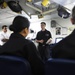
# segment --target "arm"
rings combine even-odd
[[[49,38],[46,42],[46,44],[50,44],[52,41],[52,36],[50,32],[49,33]]]
[[[8,40],[9,39],[5,37],[4,34],[0,34],[0,40],[3,42],[7,42]]]
[[[47,44],[51,43],[52,42],[52,38],[49,38],[46,43]]]
[[[5,42],[9,41],[7,40],[9,39],[3,39],[0,41]]]
[[[38,43],[43,43],[45,41],[43,40],[34,40]]]
[[[30,43],[26,46],[25,50],[27,50],[28,56],[27,55],[28,61],[29,61],[34,75],[44,75],[44,63],[41,58],[40,55],[37,50],[35,45],[33,44],[35,43],[30,42],[32,43]]]

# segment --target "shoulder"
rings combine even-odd
[[[46,29],[45,31],[47,32],[51,32],[50,31]]]
[[[48,30],[45,31],[48,33],[50,33],[50,31]]]
[[[42,31],[38,31],[37,34],[40,34],[41,32]]]
[[[4,34],[1,30],[0,34]]]
[[[1,31],[0,33],[0,37],[1,37],[5,36],[4,32]]]
[[[40,31],[42,30],[38,31],[38,33],[42,32]]]
[[[32,41],[28,40],[26,40],[27,42],[24,47],[28,49],[26,50],[36,50],[36,46],[35,45]]]
[[[34,44],[31,40],[25,39],[26,44],[29,45],[34,45]]]

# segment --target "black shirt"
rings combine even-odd
[[[75,59],[75,29],[70,35],[65,38],[55,45],[52,49],[52,57],[55,58],[60,58],[71,59]]]
[[[36,48],[33,42],[29,41],[30,40],[24,39],[26,38],[21,35],[17,33],[13,33],[12,35],[11,33],[10,39],[7,41],[9,42],[7,42],[1,47],[0,54],[1,54],[5,55],[3,54],[8,55],[13,55],[23,57],[28,60],[31,66],[31,67],[33,74],[34,75],[43,75],[44,73],[44,65],[43,61],[42,61],[40,56],[37,50],[36,49]]]
[[[51,33],[47,30],[45,28],[45,31],[42,31],[42,30],[37,33],[36,39],[39,40],[44,40],[44,42],[43,43],[39,43],[40,47],[41,45],[45,45],[48,39],[51,38],[52,38]]]

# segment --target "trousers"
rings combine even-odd
[[[50,59],[50,49],[49,45],[47,46],[43,45],[45,46],[38,46],[38,50],[41,56],[41,57],[44,61],[48,60],[49,57]]]

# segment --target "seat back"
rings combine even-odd
[[[0,75],[31,75],[31,70],[30,65],[28,61],[20,57],[12,56],[0,56]]]
[[[61,59],[50,59],[46,62],[45,67],[45,75],[75,75],[75,60],[71,60]]]

